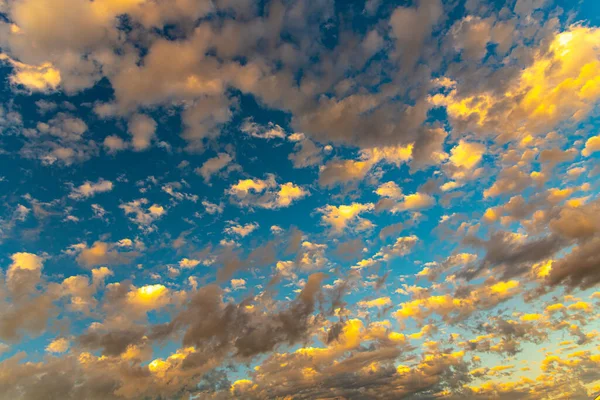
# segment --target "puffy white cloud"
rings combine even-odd
[[[479,164],[485,152],[485,146],[479,143],[469,142],[461,140],[456,146],[451,149],[451,154],[448,161],[458,168],[464,168],[470,170]]]
[[[119,151],[127,149],[128,145],[123,139],[116,135],[109,135],[104,139],[103,144],[108,153],[115,153]]]
[[[371,203],[362,204],[360,203],[353,203],[349,205],[343,205],[337,206],[327,205],[317,210],[323,214],[321,219],[324,224],[330,226],[334,232],[341,233],[350,226],[360,227],[364,219],[360,217],[360,214],[365,212],[372,211],[375,206]]]
[[[121,204],[119,207],[123,210],[126,215],[134,215],[128,218],[142,229],[148,231],[153,231],[155,228],[153,224],[156,220],[160,219],[167,212],[165,208],[157,204],[153,204],[148,207],[146,207],[149,202],[146,198],[141,198],[127,203]]]
[[[135,114],[129,119],[128,126],[128,130],[132,138],[132,146],[135,151],[143,151],[149,148],[156,135],[155,135],[157,124],[151,117],[143,114]]]
[[[79,264],[86,267],[92,267],[104,264],[109,265],[119,265],[129,263],[139,255],[139,253],[135,251],[120,251],[117,246],[118,245],[100,241],[95,241],[91,247],[89,247],[84,243],[72,246],[74,253],[79,253],[76,259]]]
[[[13,60],[8,55],[0,53],[0,59],[8,62],[14,69],[13,73],[10,77],[10,81],[13,85],[17,85],[31,91],[48,92],[58,89],[61,82],[61,76],[60,71],[53,66],[51,62],[45,62],[39,65],[30,65]]]
[[[236,184],[232,185],[228,191],[232,198],[232,201],[239,206],[249,205],[269,209],[273,209],[289,207],[292,203],[309,195],[309,191],[291,182],[280,184],[276,183],[274,175],[268,175],[267,179],[249,179],[239,180]]]
[[[257,229],[258,229],[259,225],[258,223],[249,223],[244,225],[232,223],[230,220],[230,225],[224,229],[224,233],[232,235],[236,235],[241,237],[245,237],[247,236]]]
[[[93,196],[98,193],[108,192],[113,189],[113,182],[100,178],[97,182],[86,181],[81,185],[72,189],[69,197],[76,200],[82,200]]]
[[[587,139],[585,146],[581,153],[582,155],[587,157],[596,152],[600,151],[600,135],[596,136],[594,136]]]
[[[193,268],[197,266],[201,263],[201,260],[200,260],[184,258],[179,261],[179,266],[182,268]]]
[[[402,191],[400,187],[394,182],[390,181],[382,184],[376,189],[375,193],[380,196],[389,198],[394,199],[398,199],[402,198]]]
[[[46,346],[46,351],[52,353],[64,353],[68,350],[70,346],[70,342],[68,339],[64,338],[58,338],[49,343],[47,347]]]
[[[127,293],[126,300],[127,304],[133,307],[137,311],[145,312],[162,308],[171,303],[171,294],[168,288],[160,284],[153,285],[148,285],[133,289]]]
[[[32,253],[23,252],[19,252],[11,255],[10,257],[12,261],[7,270],[6,276],[8,284],[15,287],[22,286],[24,290],[32,290],[34,286],[38,283],[41,277],[41,273],[43,266],[44,258]]]

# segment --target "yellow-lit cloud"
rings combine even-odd
[[[134,307],[136,310],[147,311],[159,309],[169,304],[171,300],[169,289],[160,284],[156,284],[150,285],[143,286],[127,293],[127,303]]]
[[[33,91],[46,92],[56,90],[59,86],[61,82],[61,75],[59,70],[55,68],[51,63],[47,62],[40,65],[30,65],[13,60],[5,54],[0,54],[0,60],[4,60],[10,63],[14,69],[13,73],[10,78],[12,84],[22,86],[29,90]]]
[[[352,223],[360,220],[359,214],[370,211],[374,209],[373,204],[369,203],[364,204],[358,203],[353,203],[349,205],[336,206],[328,205],[320,209],[323,214],[322,219],[323,223],[330,226],[335,232],[342,232]]]
[[[444,106],[453,120],[473,123],[475,128],[479,127],[484,131],[487,126],[508,137],[518,135],[525,137],[530,134],[544,133],[564,120],[580,120],[588,114],[600,96],[600,69],[599,50],[597,44],[600,39],[600,29],[574,25],[564,32],[557,33],[550,44],[548,51],[540,51],[536,54],[534,62],[522,72],[509,89],[500,96],[486,92],[466,97],[459,97],[454,89],[449,95],[437,94],[429,99],[434,106]]]
[[[54,340],[46,347],[46,351],[53,353],[62,353],[66,352],[69,348],[70,346],[70,342],[68,339],[64,338],[58,338]]]

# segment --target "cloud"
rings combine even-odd
[[[319,184],[325,187],[332,186],[339,183],[343,183],[351,181],[364,179],[371,168],[371,165],[365,161],[341,160],[339,161],[333,161],[325,165],[321,170],[319,176]]]
[[[7,271],[8,276],[15,273],[20,270],[31,271],[41,271],[43,264],[43,258],[31,253],[19,252],[21,253],[15,253],[11,256],[12,262],[9,267]]]
[[[10,77],[10,82],[14,85],[25,88],[30,91],[35,92],[49,92],[57,90],[61,82],[61,75],[59,70],[55,68],[50,62],[46,62],[39,65],[30,65],[11,59],[8,55],[0,53],[0,59],[9,63],[13,68],[13,73]]]
[[[484,92],[462,96],[454,89],[448,95],[438,94],[429,99],[434,106],[445,106],[454,126],[466,126],[481,133],[492,132],[506,138],[523,138],[529,134],[538,135],[547,132],[563,121],[578,121],[588,114],[600,95],[594,73],[600,66],[597,57],[597,51],[588,51],[600,34],[600,29],[577,25],[573,25],[567,31],[555,33],[547,50],[541,48],[534,54],[532,64],[523,69],[517,77],[510,81],[510,87],[503,93]]]
[[[515,165],[504,169],[497,175],[496,180],[493,185],[484,191],[484,197],[495,197],[507,194],[514,194],[520,192],[531,185],[533,183],[533,179],[531,175],[523,171],[519,166]]]
[[[419,192],[403,196],[401,203],[398,206],[398,210],[409,210],[426,208],[431,206],[436,203],[433,197],[425,193],[417,193]]]
[[[218,204],[212,203],[206,200],[202,201],[202,203],[203,207],[204,206],[207,213],[212,215],[215,214],[220,214],[222,213],[224,208],[222,204]]]
[[[76,162],[86,161],[98,152],[98,147],[95,141],[86,139],[88,128],[87,124],[81,119],[73,116],[69,114],[60,112],[51,119],[45,122],[38,121],[33,131],[28,131],[26,136],[27,140],[24,146],[20,149],[20,153],[24,158],[40,160],[45,165],[61,165],[68,166]]]
[[[485,1],[416,1],[401,7],[374,0],[344,11],[331,1],[230,1],[0,0],[0,44],[8,70],[7,102],[0,109],[4,154],[19,169],[0,176],[5,212],[0,212],[0,239],[10,249],[0,279],[0,338],[11,346],[0,366],[0,393],[10,399],[66,398],[120,399],[157,398],[449,398],[588,398],[598,389],[600,360],[595,352],[600,335],[596,327],[600,224],[593,155],[598,147],[592,117],[598,102],[598,29],[587,22],[571,24],[578,7],[559,8],[541,0],[519,0],[495,8]],[[51,191],[82,175],[69,166],[84,162],[85,177],[61,196]],[[144,157],[154,145],[170,149],[154,161]],[[103,167],[120,172],[112,183],[97,176]],[[101,192],[107,204],[76,207]],[[54,246],[74,233],[73,244],[58,255]],[[71,260],[84,268],[78,275],[68,275]],[[236,169],[242,177],[215,182]],[[159,142],[158,124],[165,125],[165,142]],[[527,358],[536,352],[545,354],[539,363]],[[80,222],[57,229],[64,219]],[[17,94],[35,91],[33,101]],[[142,168],[126,168],[137,158]]]
[[[472,313],[478,310],[490,308],[518,294],[520,290],[519,281],[512,280],[510,281],[502,281],[489,285],[479,286],[481,287],[474,286],[470,288],[467,296],[462,297],[458,297],[450,295],[440,295],[425,297],[400,304],[400,308],[394,315],[401,321],[411,318],[419,321],[423,321],[434,313],[442,317],[444,321],[450,321],[463,320]]]
[[[231,286],[233,290],[240,290],[245,289],[246,281],[243,279],[232,279],[231,282]]]
[[[171,302],[170,291],[164,285],[158,284],[153,285],[148,285],[133,289],[126,294],[126,301],[129,306],[140,312],[146,312],[163,308]]]
[[[229,154],[225,153],[219,153],[216,157],[208,159],[200,168],[196,168],[195,172],[199,175],[203,177],[205,182],[209,183],[212,176],[220,171],[230,164],[233,159]]]
[[[314,310],[317,295],[321,289],[321,282],[325,278],[324,274],[317,273],[310,275],[304,287],[298,296],[284,308],[267,314],[254,313],[251,308],[223,302],[221,289],[215,285],[208,285],[197,291],[188,305],[174,320],[177,325],[185,329],[183,340],[184,346],[193,346],[198,349],[208,350],[207,346],[211,348],[211,352],[215,355],[231,351],[237,356],[245,358],[267,352],[284,343],[293,344],[305,337],[312,323],[309,317]],[[204,316],[201,320],[195,318],[196,313],[201,310]],[[187,361],[190,366],[194,365],[194,357],[189,356]],[[196,355],[201,362],[204,351],[198,351]]]
[[[413,145],[411,144],[405,146],[388,146],[374,147],[361,150],[359,160],[334,160],[321,167],[319,177],[319,184],[324,187],[329,187],[337,185],[337,184],[363,180],[367,175],[377,164],[382,163],[394,164],[398,167],[412,159]]]
[[[78,250],[80,251],[76,259],[79,265],[89,268],[100,265],[117,265],[128,264],[138,257],[139,253],[135,251],[123,252],[119,251],[116,245],[100,241],[95,241],[91,247],[87,247],[85,244]]]
[[[394,199],[398,199],[402,198],[402,190],[395,182],[391,181],[380,185],[375,192],[378,196]]]
[[[389,262],[396,258],[405,256],[405,255],[409,254],[419,241],[419,238],[415,235],[408,236],[400,236],[395,239],[394,243],[383,246],[375,254],[368,258],[361,260],[353,266],[350,269],[359,270],[378,266],[384,262]]]
[[[250,119],[246,119],[243,123],[240,128],[241,131],[253,137],[264,139],[275,139],[273,138],[285,139],[286,135],[282,128],[278,125],[271,122],[269,122],[266,126],[262,126],[254,122]]]
[[[41,278],[41,272],[43,267],[44,259],[36,254],[24,252],[19,252],[11,255],[10,257],[12,261],[6,272],[6,277],[7,283],[12,292],[16,294],[20,292],[30,293],[34,291]]]
[[[182,268],[193,268],[200,264],[201,262],[201,260],[200,260],[184,258],[179,261],[179,266]]]
[[[70,346],[70,342],[68,339],[64,338],[58,338],[49,343],[47,347],[46,346],[46,351],[52,353],[64,353],[68,350]]]
[[[290,279],[294,279],[297,277],[295,273],[293,271],[295,267],[295,263],[292,261],[278,261],[275,268],[277,273],[283,277],[286,278]]]
[[[72,189],[68,197],[77,200],[81,200],[86,199],[100,193],[112,191],[113,187],[113,182],[100,178],[97,182],[86,181],[81,185]]]
[[[53,303],[57,298],[51,294],[35,292],[22,293],[14,292],[16,295],[26,294],[26,296],[17,296],[17,300],[6,305],[6,299],[1,300],[5,304],[0,312],[0,339],[12,342],[19,342],[25,334],[32,337],[37,337],[46,330],[49,319],[56,314],[56,309]]]
[[[448,155],[444,150],[444,144],[448,134],[444,129],[437,127],[433,127],[431,128],[425,128],[419,135],[412,147],[411,155],[412,159],[410,163],[411,166],[411,170],[421,170],[431,166],[437,165],[447,159]]]
[[[355,228],[361,229],[360,228],[367,225],[363,224],[368,221],[360,217],[360,213],[371,211],[374,209],[374,205],[370,203],[363,204],[359,203],[351,203],[353,204],[337,206],[327,205],[316,210],[322,214],[323,214],[321,218],[323,224],[330,226],[333,232],[340,233],[347,229],[351,225]]]
[[[92,278],[93,284],[97,286],[98,285],[103,284],[105,279],[110,276],[113,276],[114,274],[109,268],[105,267],[98,267],[100,268],[92,269]]]
[[[563,284],[570,288],[574,288],[578,287],[585,289],[592,287],[600,282],[600,277],[598,270],[600,263],[600,258],[596,250],[598,245],[600,245],[600,238],[596,237],[577,246],[562,258],[553,263],[548,278],[551,285]]]
[[[303,241],[300,246],[300,248],[296,256],[295,263],[300,270],[311,271],[323,269],[329,262],[326,256],[325,252],[328,246],[325,244]],[[286,271],[280,271],[283,272],[291,272],[291,264],[287,264],[282,265]],[[289,274],[289,278],[293,275]]]
[[[116,135],[109,135],[104,139],[103,144],[108,153],[114,154],[115,153],[127,149],[128,145],[123,139]]]
[[[594,136],[589,138],[586,142],[585,147],[582,151],[581,154],[586,157],[587,157],[596,152],[600,151],[600,135],[598,136]]]
[[[115,91],[115,103],[105,106],[112,113],[126,114],[137,108],[159,105],[170,102],[186,104],[182,117],[185,128],[183,135],[190,143],[190,149],[195,149],[203,138],[216,136],[221,126],[230,120],[238,103],[227,89],[232,88],[253,94],[269,107],[280,107],[295,114],[292,123],[315,136],[335,140],[366,143],[369,131],[380,141],[395,142],[403,133],[393,126],[412,127],[422,121],[426,112],[425,103],[410,107],[389,101],[390,95],[367,95],[344,91],[332,98],[323,97],[335,83],[343,83],[340,73],[326,74],[319,80],[309,63],[302,86],[295,78],[309,49],[315,49],[337,69],[336,54],[316,45],[319,33],[312,28],[321,24],[333,10],[330,4],[314,4],[298,10],[290,6],[282,7],[279,13],[262,18],[253,7],[245,3],[235,6],[227,1],[216,3],[201,2],[193,5],[183,2],[171,7],[162,3],[132,1],[116,4],[107,0],[91,4],[79,1],[67,11],[53,11],[43,16],[37,11],[46,5],[47,0],[29,0],[7,8],[15,32],[7,31],[6,47],[20,59],[40,62],[50,60],[61,75],[61,84],[67,91],[74,92],[91,86],[105,76]],[[406,70],[412,69],[412,61],[417,60],[440,14],[441,6],[435,5],[410,8],[398,7],[390,23],[394,32],[392,44],[397,44],[397,52],[411,61]],[[168,24],[181,27],[181,37],[176,45],[158,36],[147,41],[147,51],[141,56],[132,49],[130,37],[119,42],[120,26],[114,22],[117,17],[125,14],[135,22],[135,32],[159,28]],[[385,48],[384,35],[373,29],[370,34],[347,51],[355,51],[358,55],[350,62],[345,62],[346,68],[359,71],[367,60],[380,48]],[[284,26],[288,26],[292,37],[304,37],[301,48],[288,47],[284,57],[279,57],[277,40]],[[420,45],[413,45],[401,29],[403,16],[412,21],[413,14],[421,22],[414,27]],[[195,31],[187,24],[213,14],[226,23],[223,30],[205,24]],[[280,127],[274,126],[257,129],[251,120],[245,124],[252,126],[249,133],[261,137],[284,137]],[[260,58],[241,64],[238,59],[259,48],[259,43],[268,43]],[[245,19],[231,21],[220,16],[226,12],[240,13]],[[63,26],[76,27],[80,35],[73,37]],[[253,25],[245,23],[246,19],[253,19]],[[206,50],[215,48],[214,55]],[[368,85],[359,79],[360,86]],[[286,25],[281,21],[294,21]],[[43,21],[53,21],[44,26]]]
[[[303,139],[294,144],[294,152],[289,154],[288,158],[292,163],[295,168],[304,168],[321,164],[323,160],[322,149],[309,139]],[[299,134],[295,133],[287,138],[291,140],[292,136]]]
[[[392,305],[391,299],[388,297],[382,297],[376,299],[365,301],[361,301],[356,304],[360,307],[371,308],[377,307],[378,308],[386,307]]]
[[[125,215],[134,215],[128,219],[135,223],[141,229],[150,232],[155,230],[157,228],[152,224],[159,219],[167,212],[163,206],[156,204],[146,207],[149,202],[146,198],[142,198],[126,203],[122,204],[118,207],[124,210]]]
[[[386,261],[391,259],[395,257],[400,257],[405,255],[409,253],[419,240],[417,236],[411,235],[412,236],[398,237],[393,244],[382,248],[380,253]]]
[[[366,250],[365,243],[359,238],[341,242],[336,248],[335,251],[336,256],[344,260],[353,260],[360,256],[362,252]]]
[[[156,135],[155,134],[157,125],[155,121],[147,115],[141,114],[135,114],[129,119],[128,126],[128,131],[132,137],[132,146],[135,151],[142,151],[146,150],[151,146],[151,142],[155,139]]]
[[[554,217],[549,222],[549,226],[551,230],[569,239],[585,240],[593,237],[600,233],[600,218],[598,213],[600,206],[600,202],[596,201],[584,205],[580,207],[569,207],[571,206],[562,207]]]
[[[187,200],[191,201],[195,203],[198,201],[198,195],[186,193],[180,191],[184,185],[189,186],[185,181],[181,181],[184,183],[178,182],[169,182],[165,184],[161,187],[161,190],[166,193],[173,198],[174,201],[178,201]],[[155,212],[161,212],[157,209],[155,209]]]
[[[244,225],[236,224],[232,224],[224,229],[224,233],[231,235],[236,235],[243,238],[247,236],[260,227],[257,223],[249,223]]]
[[[464,168],[470,170],[479,164],[485,151],[485,146],[481,144],[472,142],[460,141],[456,146],[451,149],[451,154],[448,161],[458,168]]]
[[[396,184],[391,182],[381,185],[376,191],[377,194],[384,197],[378,201],[375,208],[377,211],[388,210],[394,213],[413,210],[417,210],[432,207],[435,203],[435,198],[429,194],[417,192],[412,194],[404,195]]]
[[[309,195],[309,191],[291,182],[280,184],[276,183],[274,175],[268,175],[266,180],[258,179],[248,179],[240,180],[227,191],[230,196],[233,203],[239,206],[249,205],[267,209],[275,209],[289,207],[292,203]]]

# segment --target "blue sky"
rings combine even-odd
[[[600,329],[596,311],[600,304],[600,235],[598,103],[600,96],[600,33],[597,2],[545,0],[483,1],[299,1],[0,0],[0,399],[314,399],[319,398],[374,399],[586,399],[600,391]]]

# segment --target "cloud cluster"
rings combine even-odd
[[[16,399],[326,399],[585,399],[600,392],[600,317],[600,260],[599,139],[596,119],[600,97],[599,27],[576,21],[574,12],[541,0],[516,0],[509,2],[419,0],[400,5],[374,0],[361,2],[254,0],[0,0],[0,45],[7,100],[0,108],[0,157],[10,165],[0,176],[0,239],[6,256],[0,260],[0,399]]]
[[[309,195],[309,191],[291,182],[280,184],[277,183],[274,175],[270,174],[264,179],[243,179],[232,185],[227,192],[231,197],[231,202],[239,207],[248,206],[269,209],[287,208],[293,203]]]

